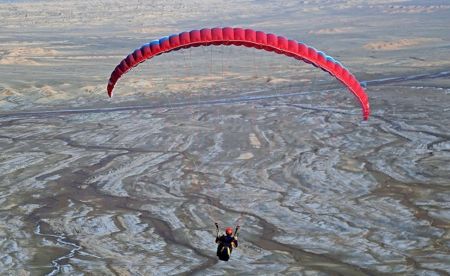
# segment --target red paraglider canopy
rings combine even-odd
[[[193,47],[216,45],[232,45],[249,47],[266,50],[298,59],[311,64],[329,73],[345,85],[356,97],[361,104],[364,121],[368,119],[370,112],[368,97],[358,80],[339,62],[324,53],[297,41],[288,39],[277,35],[249,29],[225,27],[226,28],[220,28],[193,30],[189,32],[185,32],[156,40],[144,45],[130,54],[118,64],[112,73],[107,86],[108,95],[112,97],[114,87],[116,83],[121,76],[140,63],[155,56],[176,50]]]

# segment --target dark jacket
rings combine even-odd
[[[219,237],[216,237],[216,243],[218,243],[217,254],[220,260],[227,261],[229,260],[231,253],[233,249],[234,248],[238,246],[238,242],[236,238],[233,236],[223,235]]]
[[[216,238],[216,243],[222,244],[226,246],[232,246],[230,247],[234,248],[238,246],[238,242],[236,238],[233,236],[223,235],[221,236]]]

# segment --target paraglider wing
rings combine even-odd
[[[111,74],[107,87],[108,95],[112,97],[115,84],[121,76],[140,63],[153,57],[158,55],[180,49],[200,46],[219,45],[232,45],[249,47],[266,50],[298,59],[311,64],[327,72],[341,82],[354,94],[361,105],[364,120],[368,119],[370,112],[368,97],[360,83],[342,64],[331,57],[317,50],[302,43],[279,36],[249,29],[225,27],[226,28],[218,28],[195,30],[165,37],[151,42],[144,45],[130,54],[119,63]]]

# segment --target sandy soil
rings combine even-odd
[[[446,1],[323,0],[305,1],[152,1],[151,5],[144,1],[0,1],[0,227],[0,275],[78,274],[110,275],[231,274],[369,275],[384,274],[446,275],[450,273],[450,130],[450,31],[450,9]],[[369,122],[360,122],[360,111],[355,99],[335,79],[309,65],[262,51],[229,47],[198,48],[171,53],[140,65],[118,82],[113,100],[106,97],[106,82],[114,66],[130,51],[155,38],[189,29],[221,25],[244,26],[272,32],[302,41],[338,59],[366,84],[373,112]],[[219,262],[215,256],[213,222],[223,225],[242,224],[241,242],[228,263]]]
[[[399,50],[429,43],[437,42],[438,40],[437,39],[419,38],[415,38],[413,39],[405,39],[390,41],[382,41],[369,43],[363,46],[367,49],[369,50],[384,51],[386,51]]]

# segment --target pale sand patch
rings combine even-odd
[[[283,78],[279,78],[271,76],[269,76],[266,81],[267,83],[274,84],[284,83],[292,81],[291,79]]]
[[[152,26],[153,27],[143,27],[132,30],[133,33],[141,33],[151,35],[155,35],[166,34],[168,37],[168,34],[177,34],[181,31],[179,30],[174,30],[173,28],[169,28]],[[151,39],[158,39],[161,37],[154,37],[152,38],[148,38]]]
[[[15,96],[22,95],[15,90],[15,89],[8,88],[4,88],[0,90],[0,99],[4,98],[5,97]]]
[[[250,143],[253,147],[258,149],[261,148],[261,143],[259,139],[257,137],[255,133],[250,133],[249,136]]]
[[[106,85],[100,84],[102,85],[90,85],[84,86],[80,89],[85,93],[92,94],[98,94],[105,93],[106,95]]]
[[[427,13],[431,13],[445,10],[450,9],[450,5],[398,5],[392,5],[382,11],[385,13],[396,14],[410,14]]]
[[[44,58],[53,57],[59,55],[58,51],[51,49],[39,47],[15,47],[17,48],[8,49],[0,52],[0,64],[5,65],[40,65],[44,64],[33,60],[33,58]]]
[[[247,153],[243,153],[236,159],[241,160],[246,160],[251,159],[255,156],[252,153],[248,152]]]
[[[351,27],[342,27],[340,28],[326,28],[313,31],[315,30],[313,30],[309,31],[309,34],[322,34],[326,35],[335,34],[339,34],[352,32],[355,29]]]
[[[222,79],[222,77],[221,75],[209,74],[211,75],[199,76],[188,76],[180,78],[180,80],[187,81],[203,81],[201,82],[208,81],[217,81]],[[223,74],[229,77],[238,77],[239,75],[238,73],[234,72],[232,72],[224,71]]]
[[[114,95],[127,96],[131,96],[136,95],[137,91],[143,91],[146,93],[154,92],[157,90],[158,84],[161,85],[162,80],[149,78],[150,79],[140,78],[130,78],[130,75],[127,75],[125,78],[120,80],[120,85],[118,85],[114,91]],[[85,92],[91,93],[91,90],[94,89],[94,93],[98,92],[97,91],[106,93],[106,86],[99,85],[94,87],[88,86],[83,87],[82,90]]]
[[[352,159],[348,157],[343,157],[339,163],[339,167],[347,171],[358,173],[362,172],[365,168],[364,163],[361,163],[356,160],[357,159]]]
[[[0,64],[3,65],[32,65],[36,66],[37,65],[41,65],[41,64],[37,62],[27,58],[23,57],[12,57],[6,56],[0,58]]]
[[[199,82],[197,83],[189,83],[167,84],[167,89],[168,89],[173,92],[183,92],[187,91],[192,92],[201,88],[205,87],[205,85]]]
[[[60,93],[62,92],[58,91],[51,86],[47,85],[45,85],[40,89],[40,93],[45,96],[48,97],[53,96],[57,96],[55,95],[62,94]]]
[[[0,104],[2,111],[9,110],[16,108],[19,103],[18,103],[17,99],[21,99],[20,98],[22,95],[17,90],[7,87],[0,89]]]
[[[438,39],[432,38],[413,38],[411,39],[404,39],[389,41],[381,41],[369,43],[364,45],[363,47],[368,50],[385,51],[397,50],[411,47],[431,42],[438,41]]]
[[[223,74],[214,75],[198,76],[198,75],[179,78],[168,81],[166,87],[170,90],[176,92],[185,91],[189,91],[198,90],[204,88],[209,88],[218,85],[218,82],[222,81],[224,77],[230,78],[234,77],[240,79],[239,73],[235,72],[223,72]]]
[[[41,98],[35,100],[35,103],[44,103],[46,104],[51,103],[55,101],[61,101],[71,99],[74,97],[74,94],[69,93],[66,91],[59,90],[53,87],[53,86],[45,85],[45,86],[36,89],[39,89],[39,94],[43,97],[39,97]]]

